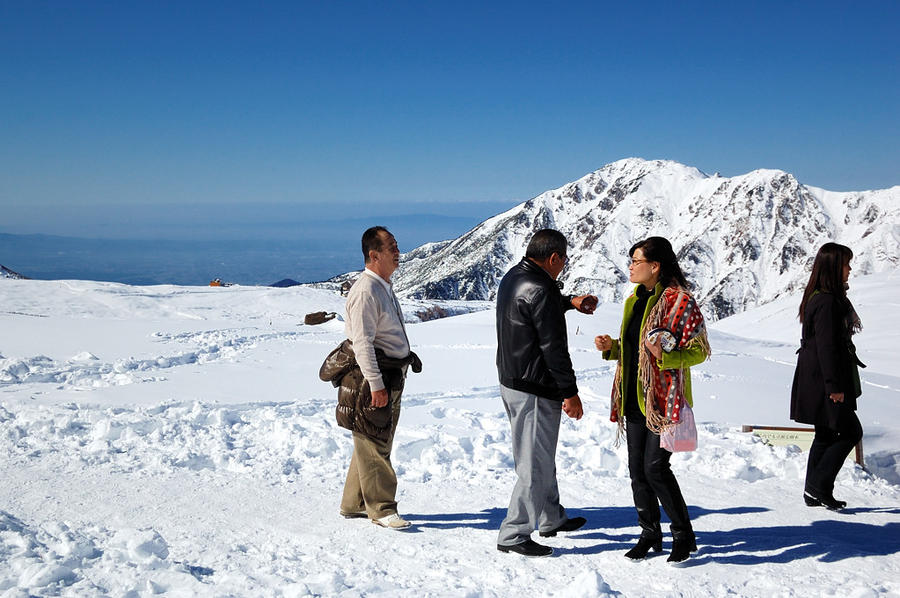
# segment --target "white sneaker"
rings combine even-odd
[[[404,530],[410,527],[411,523],[400,516],[396,513],[394,513],[384,517],[371,520],[377,525],[387,528],[397,530]]]

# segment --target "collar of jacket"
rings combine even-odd
[[[626,330],[632,316],[634,303],[638,300],[638,288],[643,285],[637,285],[630,296],[626,299],[624,309],[622,324],[620,332],[620,338],[624,338]],[[647,315],[660,298],[665,289],[661,283],[657,283],[654,288],[652,294],[648,299],[643,313],[641,317],[641,329],[643,329]]]
[[[557,281],[551,277],[549,273],[536,263],[529,258],[523,257],[519,265],[520,268],[529,272],[536,273],[545,277],[550,284],[557,288]]]
[[[643,284],[639,284],[634,288],[634,293],[637,299],[645,297],[650,297],[656,293],[656,286],[652,289],[647,289]],[[659,283],[656,284],[659,285]]]

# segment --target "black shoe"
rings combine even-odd
[[[845,508],[847,503],[844,501],[837,500],[832,496],[826,496],[816,493],[808,491],[804,491],[804,500],[807,506],[814,507],[823,506],[830,510],[836,511]]]
[[[539,544],[530,539],[523,542],[512,546],[497,545],[498,550],[505,553],[513,552],[519,554],[530,557],[543,557],[553,555],[553,548]]]
[[[672,563],[680,563],[685,561],[690,557],[690,553],[694,552],[698,550],[694,536],[689,538],[681,539],[674,539],[671,552],[667,562]]]
[[[662,548],[662,541],[661,537],[652,538],[642,536],[634,547],[623,555],[627,558],[635,561],[644,559],[651,549],[655,552],[661,552]]]
[[[574,531],[581,528],[586,523],[586,519],[583,517],[574,517],[567,520],[555,529],[548,531],[539,532],[539,537],[555,537],[558,532],[565,532]]]

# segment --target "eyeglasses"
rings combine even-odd
[[[645,263],[650,262],[650,260],[642,259],[632,259],[629,264],[629,267],[631,267],[641,263]]]

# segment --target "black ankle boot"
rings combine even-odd
[[[836,499],[832,496],[827,496],[808,490],[804,492],[804,500],[807,506],[814,507],[819,506],[823,506],[830,510],[836,511],[845,508],[847,503]]]
[[[680,538],[673,539],[672,550],[668,559],[667,562],[674,563],[679,563],[685,561],[690,557],[690,553],[698,550],[697,547],[695,537],[691,536],[691,537],[678,539]]]
[[[627,558],[633,560],[641,560],[645,558],[647,554],[651,549],[655,552],[661,552],[662,548],[662,541],[661,537],[644,537],[642,536],[634,547],[624,555]]]

